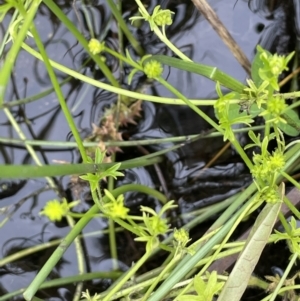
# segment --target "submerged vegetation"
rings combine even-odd
[[[98,40],[91,27],[90,38],[86,38],[68,18],[53,0],[6,0],[0,6],[0,21],[4,20],[13,11],[7,33],[1,45],[0,94],[0,106],[35,164],[8,164],[0,166],[0,178],[5,179],[28,179],[45,177],[48,188],[57,193],[57,198],[49,200],[39,215],[53,222],[67,221],[70,231],[65,237],[54,242],[51,246],[58,245],[27,288],[0,296],[0,300],[11,300],[15,296],[22,293],[25,300],[41,300],[38,294],[40,289],[76,283],[73,300],[147,300],[151,301],[170,300],[209,300],[229,301],[240,300],[247,287],[255,287],[265,292],[263,300],[274,300],[279,296],[292,300],[298,300],[296,279],[298,274],[290,275],[299,255],[299,232],[296,221],[300,216],[298,210],[285,194],[286,183],[292,184],[298,190],[300,185],[293,177],[299,166],[300,146],[299,142],[300,122],[297,110],[300,90],[281,94],[279,76],[298,60],[294,52],[287,55],[272,54],[259,46],[251,66],[251,74],[246,84],[213,67],[194,62],[168,39],[166,27],[171,25],[175,14],[170,10],[156,6],[150,13],[140,0],[136,0],[136,10],[129,19],[132,25],[123,21],[120,6],[109,0],[107,3],[118,22],[120,35],[126,37],[130,46],[123,50],[123,45],[117,51],[104,40]],[[217,135],[232,146],[247,167],[253,179],[249,186],[206,210],[196,212],[185,225],[176,228],[177,204],[169,195],[146,185],[131,183],[116,184],[130,168],[156,165],[164,161],[164,154],[202,138],[216,137]],[[21,50],[43,62],[62,111],[73,136],[80,155],[79,164],[43,164],[37,151],[16,119],[6,98],[7,89],[15,63]],[[131,125],[136,125],[142,117],[142,101],[150,101],[170,105],[186,105],[211,126],[212,130],[190,137],[172,137],[166,141],[182,142],[165,149],[142,155],[118,163],[117,159],[123,145],[139,146],[150,141],[124,141],[119,128]],[[37,28],[35,17],[41,6],[51,11],[76,38],[88,56],[83,65],[94,64],[104,78],[99,80],[51,60],[48,55]],[[115,94],[118,100],[106,109],[98,124],[94,124],[90,134],[83,137],[76,125],[72,113],[64,95],[57,71],[64,76],[64,80],[77,80]],[[106,220],[108,225],[110,253],[114,263],[114,270],[110,272],[88,273],[84,261],[84,248],[81,240],[85,227],[94,219]],[[215,82],[218,98],[214,100],[190,100],[169,82],[166,72],[167,67],[201,75]],[[261,279],[252,274],[265,246],[285,239],[290,253],[289,264],[282,275]],[[130,71],[125,75],[129,86],[140,75],[145,76],[148,85],[156,83],[174,95],[175,99],[149,95],[139,88],[133,91],[122,86],[108,62],[111,56]],[[125,231],[134,236],[134,240],[143,246],[143,254],[123,273],[118,261],[116,231]],[[169,48],[173,56],[146,53],[130,30],[140,22],[146,22],[157,38]],[[74,241],[78,264],[78,275],[59,279],[55,282],[47,278]],[[141,206],[132,210],[126,204],[127,193],[133,191],[148,195],[159,201],[158,206]],[[255,212],[259,212],[247,239],[234,242],[230,240],[240,223],[250,218]],[[209,268],[214,262],[233,254],[240,255],[229,275]],[[69,199],[61,193],[54,177],[69,175],[78,199]],[[104,278],[113,280],[108,287],[92,293],[85,285],[86,280]],[[201,223],[214,216],[215,220],[201,237],[194,240],[189,232]],[[0,259],[1,267],[38,250],[38,246]],[[81,203],[80,194],[87,186],[94,204],[87,210],[76,210]],[[288,221],[280,209],[284,203],[294,216]],[[146,264],[160,253],[164,254],[153,269]],[[237,137],[237,132],[245,132],[250,141],[244,145]],[[201,106],[213,106],[215,117],[208,116]],[[274,225],[279,218],[282,229],[273,231]],[[40,141],[39,147],[47,146],[47,141]],[[3,220],[0,231],[4,231],[6,219]],[[253,126],[258,118],[263,125]],[[4,49],[8,47],[8,51],[4,58]]]

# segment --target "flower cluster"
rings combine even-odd
[[[80,201],[74,201],[70,203],[69,204],[65,198],[64,197],[62,201],[60,201],[56,199],[48,201],[46,205],[43,210],[38,214],[43,215],[44,215],[54,222],[57,221],[61,221],[61,219],[67,215],[70,211],[70,209],[77,205]]]
[[[152,15],[150,16],[147,11],[145,11],[140,8],[139,9],[141,16],[134,16],[129,19],[133,22],[132,23],[137,20],[144,20],[149,22],[150,28],[152,32],[154,30],[156,26],[161,26],[163,30],[164,35],[165,33],[165,26],[167,25],[171,25],[172,23],[172,14],[174,14],[175,13],[169,10],[164,10],[160,9],[160,5],[159,5],[154,8]]]
[[[94,55],[101,53],[104,49],[105,45],[104,42],[100,42],[96,39],[93,38],[89,41],[88,46],[88,47],[91,53]]]
[[[253,159],[254,164],[255,164],[251,171],[252,174],[254,178],[268,187],[272,187],[274,184],[275,179],[278,172],[284,167],[285,163],[285,158],[283,153],[277,149],[272,154],[272,155],[268,153],[263,155],[261,154],[254,154]]]
[[[169,229],[166,219],[161,216],[168,210],[177,207],[176,205],[173,205],[174,201],[170,201],[164,205],[158,214],[152,209],[148,207],[141,206],[141,210],[143,214],[143,219],[145,226],[139,226],[138,230],[139,234],[139,237],[135,239],[137,241],[146,242],[146,251],[149,252],[158,245],[159,241],[158,236],[166,233]]]
[[[273,55],[265,50],[258,46],[257,49],[260,53],[260,58],[263,63],[264,67],[259,69],[259,75],[262,80],[267,81],[268,81],[274,90],[279,91],[278,78],[278,77],[284,70],[288,70],[287,66],[289,61],[290,61],[294,54],[294,52],[293,52],[287,56],[287,57],[275,54]]]
[[[267,187],[269,188],[265,190],[261,193],[260,198],[261,199],[262,199],[269,203],[273,203],[273,204],[278,202],[281,201],[281,198],[278,192],[278,191],[273,188]]]
[[[151,79],[159,77],[162,74],[163,70],[162,64],[155,60],[151,60],[147,62],[146,62],[144,66],[144,72],[147,76],[147,77]]]
[[[129,211],[129,209],[124,206],[124,197],[123,195],[119,195],[116,199],[109,191],[105,189],[104,192],[109,201],[107,202],[103,205],[104,213],[110,217],[113,218],[119,218],[124,219],[126,218]]]
[[[175,13],[169,10],[164,10],[160,9],[160,8],[159,4],[154,10],[152,16],[152,17],[154,21],[157,26],[162,26],[171,25],[172,23],[172,14],[174,14]]]
[[[276,123],[281,122],[286,123],[285,119],[284,119],[281,117],[280,116],[287,107],[287,106],[284,99],[283,98],[279,96],[275,96],[268,100],[267,105],[267,109],[259,115],[262,116],[271,114],[271,118],[269,118],[268,117],[267,122],[272,122]]]

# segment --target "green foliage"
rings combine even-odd
[[[164,33],[165,31],[165,26],[173,24],[172,23],[172,19],[171,15],[175,13],[169,10],[164,10],[160,9],[160,5],[159,5],[154,8],[152,15],[149,15],[148,12],[140,8],[139,7],[139,12],[142,16],[135,16],[130,18],[130,19],[132,23],[138,20],[144,20],[148,22],[151,30],[152,31],[154,30],[155,26],[161,26],[163,30]]]
[[[217,274],[214,270],[212,273],[206,272],[207,283],[201,277],[197,276],[195,276],[193,282],[194,288],[197,294],[198,295],[194,295],[188,294],[180,296],[175,299],[177,301],[212,301],[215,295],[218,294],[224,285],[224,282],[218,282],[217,279]]]
[[[158,214],[152,209],[148,207],[141,206],[141,210],[143,215],[143,221],[145,226],[138,226],[137,229],[139,237],[134,239],[137,241],[146,242],[146,251],[149,252],[159,245],[159,236],[167,233],[169,229],[167,222],[168,221],[161,216],[167,211],[178,206],[173,205],[174,201],[170,201],[164,205]]]
[[[263,217],[259,216],[254,231],[249,238],[240,257],[243,267],[250,258],[258,259],[262,246],[257,247],[255,242],[267,243],[271,229],[280,208],[283,197],[279,182],[279,176],[284,176],[293,183],[289,176],[284,174],[287,167],[292,165],[299,153],[297,147],[290,148],[292,155],[287,155],[283,133],[293,136],[300,135],[300,121],[298,115],[286,102],[286,95],[278,93],[279,89],[278,77],[287,67],[294,54],[286,56],[272,54],[258,46],[251,70],[252,78],[247,80],[247,86],[214,67],[193,62],[188,58],[166,38],[165,27],[171,25],[173,12],[161,9],[159,5],[155,7],[151,16],[141,2],[137,0],[140,16],[129,18],[133,22],[140,20],[148,21],[151,29],[170,49],[179,58],[148,54],[135,61],[126,48],[126,56],[111,49],[103,43],[93,38],[88,42],[67,17],[52,0],[42,1],[55,15],[60,17],[85,50],[95,62],[112,85],[104,84],[100,86],[98,81],[90,79],[72,70],[70,74],[93,85],[121,95],[126,95],[127,99],[136,98],[146,99],[143,94],[122,89],[109,68],[98,54],[105,52],[132,68],[128,78],[129,85],[137,72],[143,72],[148,78],[161,84],[178,98],[168,102],[186,104],[223,135],[224,140],[229,140],[249,168],[255,184],[248,186],[247,192],[235,198],[220,218],[200,240],[188,246],[190,240],[188,232],[183,228],[174,230],[173,245],[171,239],[167,242],[160,242],[171,231],[166,212],[176,207],[173,201],[169,201],[160,193],[148,187],[143,187],[140,192],[153,194],[165,204],[158,213],[152,208],[141,206],[141,215],[131,216],[124,202],[125,185],[113,190],[113,182],[109,182],[108,189],[103,190],[100,186],[102,180],[124,176],[119,170],[125,166],[137,166],[140,159],[133,161],[132,165],[114,163],[107,168],[104,162],[106,155],[97,146],[94,157],[88,157],[79,133],[75,138],[86,166],[82,169],[70,169],[67,173],[85,174],[79,177],[89,183],[95,206],[85,214],[77,214],[70,211],[79,201],[68,203],[66,199],[55,199],[48,202],[40,213],[53,221],[59,221],[64,217],[82,217],[67,236],[63,243],[53,254],[24,294],[25,300],[33,300],[35,294],[65,250],[82,231],[90,219],[100,212],[102,217],[109,219],[111,242],[114,238],[114,222],[136,235],[135,241],[146,242],[146,252],[107,292],[91,296],[88,291],[82,293],[82,300],[114,300],[124,297],[129,299],[133,293],[147,290],[143,300],[159,301],[192,270],[213,260],[220,254],[241,216],[245,216],[263,202],[268,202],[263,212]],[[30,34],[29,28],[39,48],[41,55],[28,51],[44,61],[61,105],[73,132],[77,131],[59,88],[55,83],[55,75],[52,68],[60,65],[49,61],[34,30],[34,11],[33,2],[37,7],[39,1],[8,0],[0,6],[0,22],[11,8],[19,13],[10,28],[11,38],[18,46],[3,72],[0,77],[2,94],[11,75],[11,69],[26,34]],[[169,83],[162,78],[163,65],[204,76],[215,82],[218,98],[214,103],[215,115],[219,125]],[[194,286],[194,291],[177,297],[178,301],[188,300],[211,301],[220,291],[225,283],[217,281],[218,276],[215,271],[210,274],[206,272],[207,281],[198,275],[189,283]],[[139,269],[159,248],[170,252],[169,257],[159,270],[159,274],[147,277],[146,282],[142,284],[137,281]],[[272,237],[275,241],[286,239],[292,253],[299,254],[299,230],[293,217],[286,233],[277,232]],[[249,136],[252,142],[242,148],[232,129],[237,126],[249,128]],[[265,119],[265,134],[256,134],[250,129],[256,115]],[[123,31],[130,42],[135,40],[122,19]],[[124,100],[118,107],[124,115],[128,113]],[[267,151],[271,140],[275,141],[277,145],[273,152]],[[253,147],[253,156],[251,161],[245,150]],[[222,92],[221,85],[232,91],[226,94]],[[251,274],[255,264],[253,260],[247,276]],[[122,12],[114,11],[114,15],[122,18]],[[30,17],[25,23],[31,6],[33,7]],[[31,166],[38,176],[37,172],[40,167]],[[67,73],[65,66],[61,66],[60,71]],[[56,176],[45,167],[48,172],[47,176]],[[263,230],[265,220],[269,226]],[[21,129],[16,127],[16,132],[22,133]],[[194,219],[189,226],[197,224]],[[157,97],[162,103],[167,100]],[[148,156],[144,161],[151,161]],[[31,48],[23,45],[26,50]],[[235,274],[236,279],[241,275]],[[18,35],[24,30],[21,37]]]
[[[235,140],[234,134],[232,130],[232,126],[236,124],[245,124],[249,126],[254,120],[250,117],[244,112],[241,114],[237,108],[238,107],[231,104],[230,100],[237,98],[235,92],[229,93],[224,96],[222,93],[219,83],[217,83],[216,88],[219,98],[215,104],[216,116],[218,117],[220,126],[224,131],[224,141],[228,140],[231,141]],[[235,109],[232,109],[233,105]]]
[[[258,69],[259,76],[262,80],[267,81],[272,88],[277,91],[279,91],[278,78],[281,73],[286,70],[288,70],[287,66],[289,62],[292,58],[294,54],[294,52],[293,52],[287,56],[287,57],[275,54],[273,55],[268,52],[258,45],[257,48],[262,65],[262,67]]]
[[[120,168],[121,164],[122,163],[117,163],[112,166],[104,171],[99,171],[94,174],[90,173],[88,173],[85,175],[80,176],[80,178],[89,182],[91,186],[91,191],[93,192],[99,189],[99,182],[107,177],[112,177],[116,179],[119,176],[123,176],[123,173],[116,171]],[[88,163],[90,163],[101,164],[103,161],[105,156],[105,152],[101,152],[100,148],[96,148],[95,157],[94,161],[91,157],[88,157]]]
[[[125,219],[127,216],[128,211],[129,213],[129,209],[124,206],[124,195],[120,195],[116,198],[107,190],[105,188],[104,193],[105,191],[105,195],[109,200],[109,202],[103,204],[103,212],[109,217],[113,219],[118,218]]]
[[[296,219],[292,216],[290,222],[289,221],[290,227],[285,233],[283,233],[276,230],[275,229],[275,234],[272,234],[272,239],[274,239],[276,243],[280,240],[286,240],[290,250],[292,254],[298,254],[298,258],[300,254],[300,228],[298,227]]]
[[[68,204],[67,200],[64,198],[60,201],[56,199],[48,201],[46,205],[42,211],[41,210],[39,214],[48,217],[50,221],[54,222],[57,221],[61,221],[62,218],[66,216],[70,213],[70,209],[74,207],[80,203],[80,201],[73,201],[69,203]]]

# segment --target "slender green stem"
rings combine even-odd
[[[189,100],[182,94],[170,84],[162,78],[160,77],[155,79],[160,83],[175,95],[180,99],[183,101],[193,110],[201,117],[220,133],[223,133],[223,130],[219,127],[220,126],[216,123],[207,115],[200,109],[194,104]]]
[[[109,0],[107,0],[107,4],[108,4],[113,14],[117,21],[118,25],[119,26],[120,26],[123,32],[128,40],[130,44],[134,49],[141,58],[145,53],[139,42],[137,41],[128,28],[128,27],[123,18],[118,8],[114,2],[115,1]]]
[[[212,133],[205,133],[194,135],[178,136],[163,138],[140,140],[118,141],[109,141],[103,142],[105,146],[110,146],[129,147],[141,145],[147,145],[168,143],[175,142],[181,142],[190,141],[196,139],[205,139],[219,137],[223,135],[217,131]],[[73,148],[77,147],[77,143],[69,141],[58,141],[34,140],[26,139],[24,140],[8,138],[4,137],[0,137],[0,142],[6,144],[20,145],[20,146],[28,144],[28,145],[45,147],[50,148]],[[249,128],[234,129],[232,133],[241,133],[248,132],[250,129],[254,131],[262,130],[265,127],[262,125],[260,126],[256,126]],[[98,142],[91,142],[83,141],[84,147],[94,147],[98,145]]]
[[[54,14],[67,28],[74,36],[76,39],[83,47],[88,53],[91,58],[95,61],[105,76],[111,83],[114,87],[119,87],[119,83],[117,81],[114,77],[112,73],[102,60],[100,56],[99,55],[95,55],[90,52],[88,45],[88,43],[84,37],[79,31],[72,21],[68,19],[64,12],[51,0],[43,0],[43,1],[46,5]]]
[[[79,236],[77,236],[74,241],[75,248],[77,257],[78,265],[78,272],[80,276],[84,274],[85,274],[86,270],[83,250]],[[73,301],[77,301],[80,299],[83,286],[83,282],[81,281],[77,283],[76,288],[73,299]],[[75,222],[74,224],[74,220],[71,216],[67,216],[67,221],[71,229],[74,228]]]
[[[97,280],[102,279],[114,279],[112,280],[119,278],[122,274],[122,272],[119,272],[116,271],[112,272],[99,272],[87,273],[82,275],[78,275],[61,278],[59,278],[47,281],[41,284],[40,289],[44,289],[56,287],[61,287],[64,285],[73,284],[80,281],[87,281],[97,279]],[[13,300],[13,297],[20,295],[27,289],[25,288],[21,288],[21,289],[9,293],[2,296],[0,296],[0,301],[11,300]]]
[[[129,91],[128,89],[124,89],[113,86],[110,85],[91,78],[80,73],[55,62],[53,60],[49,60],[51,65],[56,69],[77,79],[107,91],[126,96],[137,99],[146,100],[158,103],[170,104],[175,105],[183,105],[185,104],[181,99],[165,98]],[[23,49],[38,59],[43,60],[40,54],[36,51],[24,43],[22,45]],[[194,105],[213,105],[214,100],[194,100]]]
[[[51,81],[54,88],[61,107],[70,128],[77,144],[81,155],[84,163],[88,162],[87,161],[87,157],[85,149],[82,143],[82,140],[78,131],[76,125],[68,108],[58,81],[54,71],[49,61],[49,59],[44,47],[44,46],[34,25],[32,27],[32,33],[34,37],[36,43],[43,59],[46,68]]]
[[[296,216],[299,221],[300,219],[300,213],[299,211],[290,200],[286,197],[284,197],[284,202],[292,213]]]
[[[168,272],[169,274],[170,269],[178,262],[179,256],[175,256],[177,255],[175,254],[167,265],[165,266],[163,270],[158,277],[156,277],[154,281],[148,289],[146,293],[144,295],[141,301],[147,301],[150,295],[158,284],[163,278]]]
[[[274,301],[279,294],[279,291],[283,285],[287,277],[296,261],[299,255],[298,253],[295,253],[291,256],[293,257],[289,259],[289,263],[276,287],[272,294],[270,299],[268,300],[270,301]]]
[[[83,217],[76,223],[73,229],[69,233],[62,241],[55,251],[52,254],[48,260],[25,291],[23,295],[26,301],[30,301],[36,293],[39,288],[44,281],[57,263],[74,240],[80,233],[85,226],[89,223],[92,218],[99,210],[98,206],[94,205],[91,209],[87,211]],[[110,192],[116,197],[129,191],[137,191],[144,192],[159,198],[165,200],[165,196],[156,191],[155,190],[145,186],[137,184],[130,184],[128,185],[124,185]],[[104,196],[104,202],[109,200]]]
[[[19,125],[9,110],[5,108],[6,109],[3,109],[4,112],[8,118],[13,127],[21,139],[26,139],[26,137]],[[43,165],[32,146],[28,145],[26,145],[26,148],[29,153],[36,164],[41,167]],[[47,176],[45,177],[50,186],[53,190],[57,191],[55,182],[54,181],[50,176]],[[19,171],[20,173],[20,168]]]
[[[155,24],[153,29],[158,38],[167,46],[179,57],[184,60],[189,61],[191,61],[191,59],[189,58],[180,51],[174,44],[170,42],[166,36],[160,30],[157,25],[156,26]],[[146,10],[144,6],[140,0],[136,0],[136,2],[139,7],[144,14],[149,18],[151,17],[147,10]]]
[[[5,92],[8,85],[8,81],[9,81],[12,70],[15,64],[15,61],[19,53],[22,44],[31,26],[41,1],[37,0],[32,1],[31,7],[27,11],[19,31],[18,32],[7,55],[2,67],[0,71],[0,105],[2,105],[4,101]]]
[[[284,177],[291,183],[296,187],[299,189],[300,189],[300,184],[295,180],[290,175],[283,171],[281,171],[281,175]]]
[[[123,277],[123,278],[103,299],[103,301],[108,301],[112,300],[110,298],[117,292],[118,292],[127,281],[128,280],[133,277],[142,265],[147,261],[151,254],[151,252],[146,252],[134,265],[129,271],[126,275],[126,277]]]
[[[253,167],[253,164],[247,155],[244,150],[241,146],[239,142],[236,140],[232,140],[234,141],[230,141],[235,148],[236,150],[239,154],[249,169],[250,171]]]

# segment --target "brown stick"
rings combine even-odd
[[[229,32],[220,20],[217,15],[214,11],[206,1],[207,0],[192,0],[196,8],[201,12],[211,25],[220,37],[225,44],[230,50],[234,56],[244,69],[250,76],[251,73],[251,64],[246,56]]]

